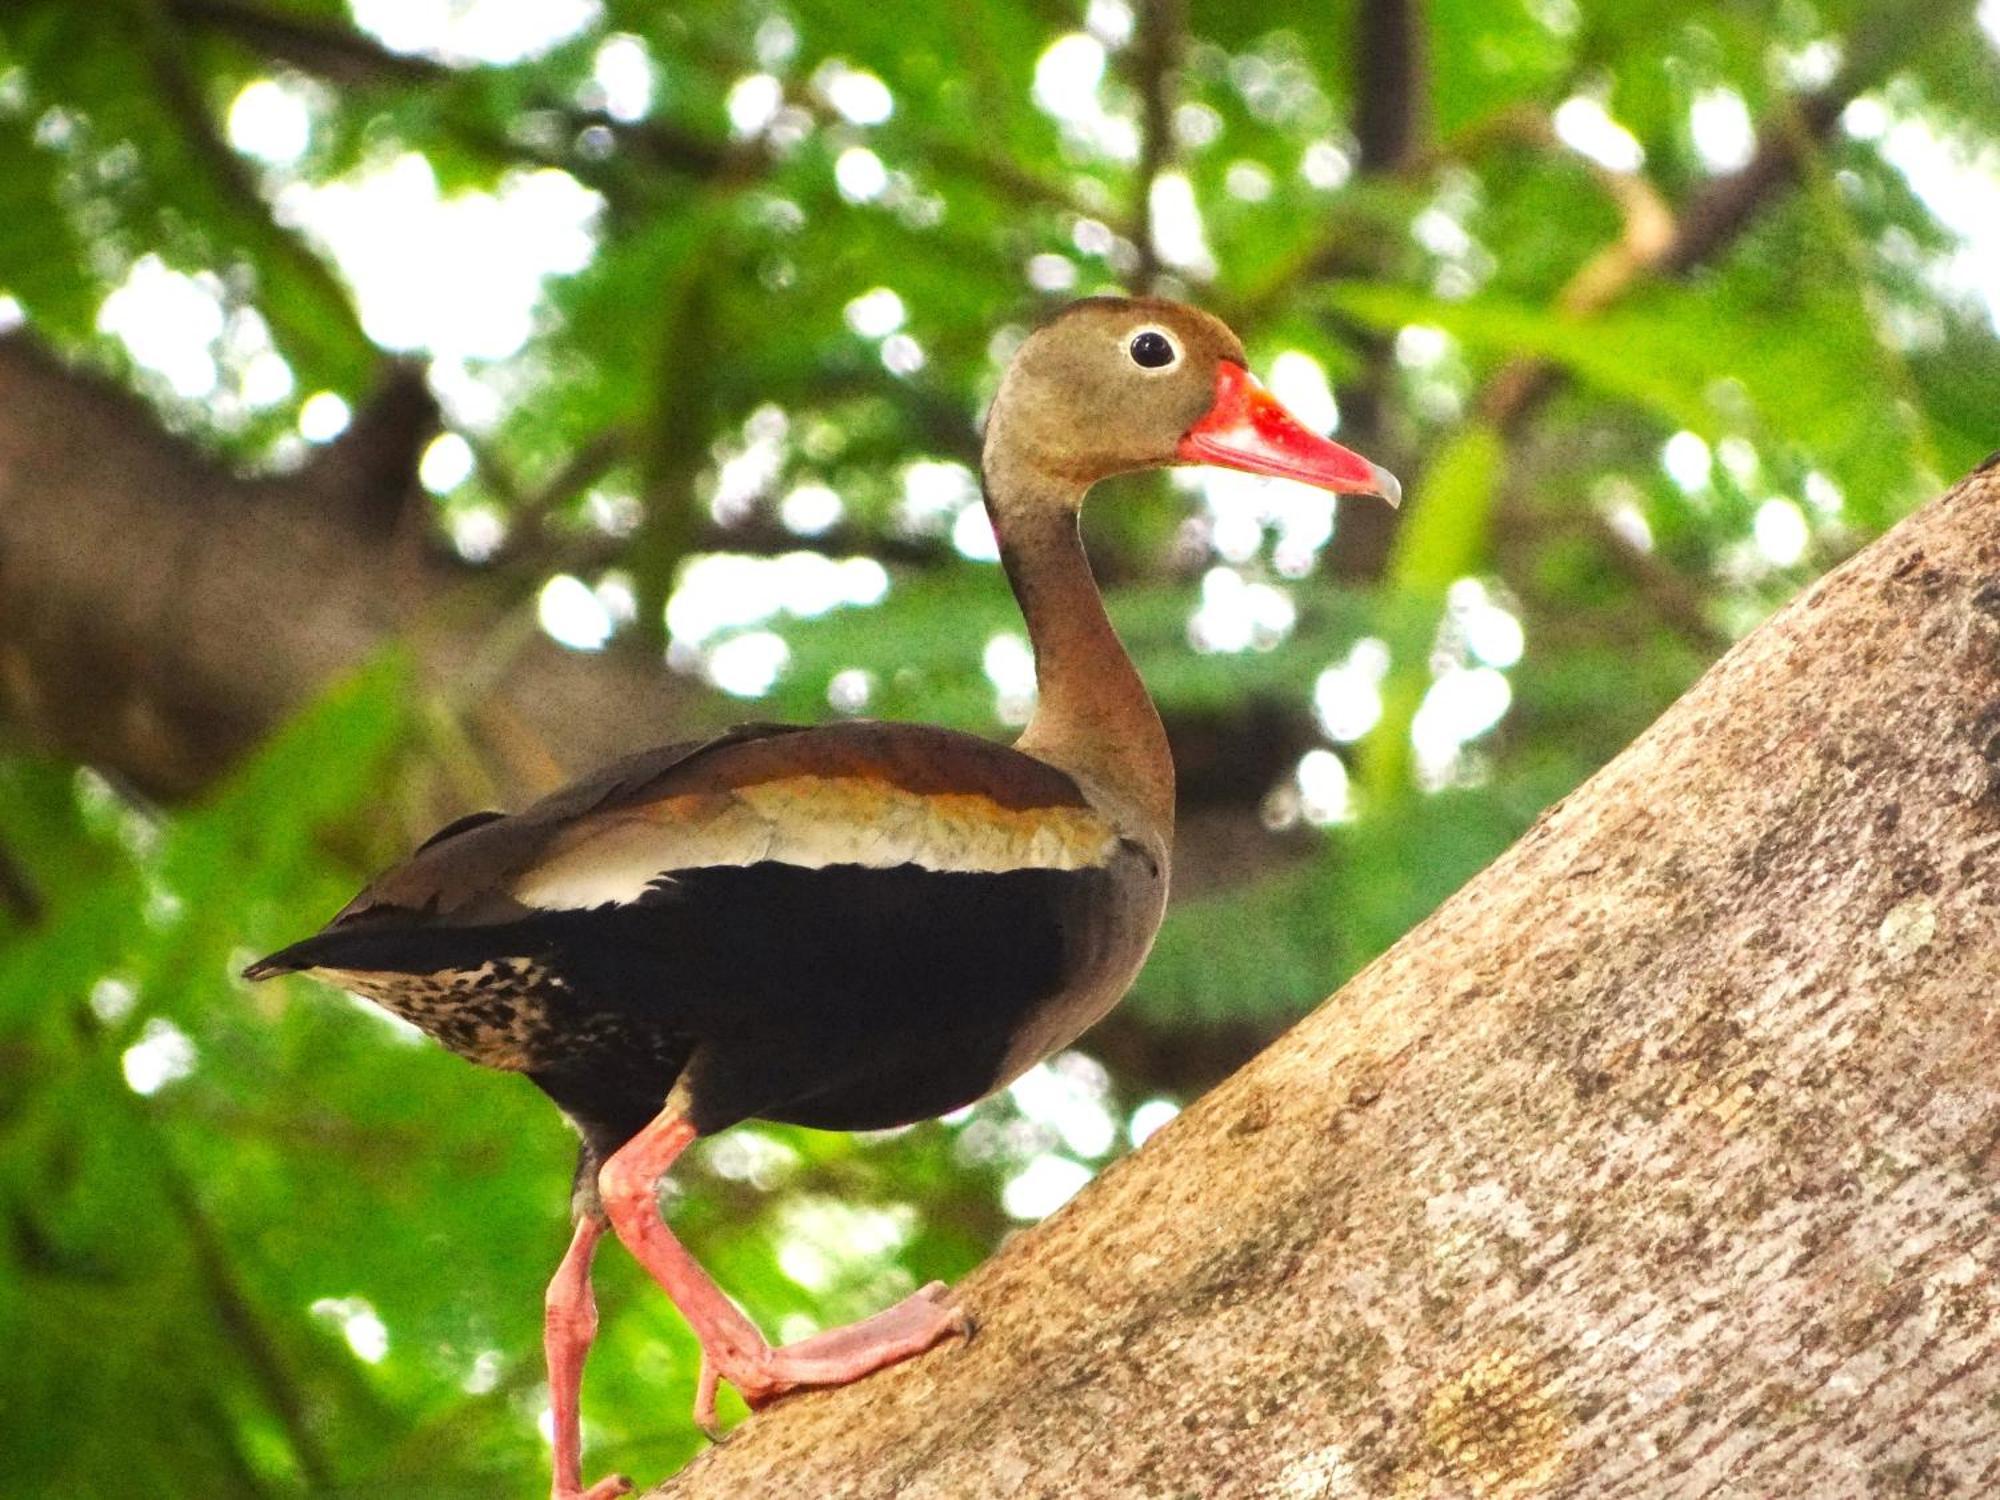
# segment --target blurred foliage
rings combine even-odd
[[[1421,66],[1406,78],[1356,47],[1360,3],[851,5],[822,0],[484,0],[420,6],[314,0],[12,0],[0,28],[0,318],[133,384],[167,422],[250,468],[284,473],[308,454],[299,411],[316,392],[364,404],[390,353],[423,355],[472,464],[435,486],[437,546],[511,569],[525,615],[554,574],[582,579],[624,641],[723,682],[730,645],[774,631],[783,665],[749,713],[803,718],[856,708],[998,732],[1013,711],[991,642],[1019,625],[964,510],[980,409],[1021,332],[1067,296],[1150,283],[1234,320],[1260,372],[1303,354],[1340,396],[1344,438],[1401,473],[1411,500],[1400,531],[1368,557],[1373,517],[1346,506],[1316,533],[1282,491],[1136,478],[1105,486],[1089,525],[1117,618],[1169,716],[1246,724],[1274,708],[1318,746],[1238,810],[1273,827],[1274,874],[1176,908],[1131,1006],[1155,1032],[1274,1031],[1383,949],[1647,723],[1726,642],[1993,447],[2000,355],[1975,253],[2000,165],[1994,7],[1774,0],[1689,10],[1636,0],[1439,1],[1415,11]],[[420,767],[477,753],[395,655],[355,671],[196,808],[144,808],[93,770],[0,752],[0,1332],[13,1354],[0,1385],[10,1495],[485,1495],[520,1492],[541,1471],[539,1289],[564,1240],[569,1143],[524,1082],[473,1072],[364,1007],[301,983],[250,990],[230,978],[246,959],[309,929],[425,829]],[[962,1120],[871,1139],[749,1129],[707,1146],[669,1202],[677,1225],[770,1331],[796,1335],[974,1265],[1005,1230],[1099,1166],[1157,1081],[1072,1059]],[[381,297],[425,247],[389,221],[369,267],[330,254],[318,208],[404,164],[457,204],[564,177],[588,193],[587,252],[543,273],[517,348],[469,353],[414,346]],[[692,1345],[615,1248],[599,1260],[605,1327],[586,1391],[589,1466],[655,1477],[691,1453]],[[703,557],[733,551],[879,558],[890,584],[872,608],[780,599],[667,642],[665,606],[690,599]],[[193,378],[105,311],[146,275],[193,308]],[[1357,89],[1406,94],[1420,129],[1404,160],[1355,133]],[[258,146],[248,100],[306,126],[295,147]],[[839,496],[824,530],[783,503],[815,484]],[[479,286],[507,246],[467,250],[462,275]]]

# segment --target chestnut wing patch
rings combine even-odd
[[[883,870],[902,866],[956,873],[1091,869],[1105,865],[1118,845],[1117,831],[1062,773],[999,745],[913,726],[854,724],[745,746],[738,753],[704,757],[652,789],[652,795],[601,809],[563,829],[511,883],[511,897],[530,908],[571,910],[634,902],[677,871],[774,863],[808,869],[849,866]]]

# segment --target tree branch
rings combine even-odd
[[[181,21],[225,34],[264,56],[342,87],[445,85],[463,76],[463,70],[433,58],[394,52],[351,28],[275,12],[242,0],[165,0],[167,10]],[[654,168],[709,180],[744,180],[768,168],[769,155],[760,144],[722,142],[662,120],[620,121],[600,111],[530,101],[524,108],[557,114],[571,139],[591,128],[608,132],[628,157]],[[458,121],[448,123],[461,140],[501,160],[529,160],[563,167],[603,188],[602,173],[573,152],[547,153]]]
[[[1401,170],[1414,158],[1421,144],[1425,90],[1424,17],[1420,0],[1362,0],[1356,15],[1356,43],[1352,57],[1354,109],[1352,126],[1359,153],[1358,168],[1368,173],[1393,173]]]
[[[1175,76],[1184,39],[1183,0],[1141,0],[1135,46],[1132,53],[1132,75],[1141,100],[1140,154],[1134,175],[1134,202],[1131,210],[1129,235],[1137,249],[1138,263],[1132,279],[1140,292],[1150,292],[1158,278],[1161,264],[1155,237],[1151,201],[1154,184],[1174,152],[1173,115]]]
[[[646,658],[570,654],[530,632],[495,634],[512,601],[431,548],[405,546],[402,531],[358,530],[342,508],[326,504],[325,479],[311,467],[299,474],[246,482],[159,427],[145,406],[107,382],[66,369],[22,333],[0,338],[0,712],[72,757],[121,774],[152,795],[184,796],[201,788],[268,730],[392,639],[410,638],[431,688],[443,693],[490,654],[494,639],[510,640],[490,710],[561,750],[572,771],[713,720],[726,711],[711,695]],[[502,789],[512,795],[539,786],[539,775]]]
[[[1999,478],[1970,480],[1815,587],[1733,651],[1648,733],[1327,1005],[1045,1224],[1014,1239],[961,1289],[980,1334],[848,1388],[786,1400],[655,1492],[663,1500],[773,1493],[852,1496],[1059,1495],[1072,1500],[1185,1491],[1220,1500],[1279,1495],[1689,1496],[1734,1490],[1780,1500],[1857,1492],[1857,1476],[1923,1473],[1929,1492],[1985,1493],[2000,1472],[2000,1428],[1989,1419],[2000,1343],[1999,1232],[1992,1218],[2000,1044],[1990,1004],[2000,973],[1992,932],[2000,832]]]
[[[1649,275],[1681,276],[1711,262],[1729,249],[1767,203],[1796,181],[1802,159],[1802,138],[1823,141],[1847,104],[1877,76],[1851,67],[1825,89],[1793,100],[1763,124],[1751,161],[1736,172],[1714,179],[1688,202],[1676,218],[1667,217],[1664,208],[1637,195],[1630,184],[1619,189],[1626,227],[1621,240],[1582,266],[1557,296],[1558,305],[1580,315],[1598,314],[1616,305]],[[1539,361],[1517,359],[1495,374],[1476,404],[1485,418],[1509,433],[1517,433],[1559,386],[1560,370]]]
[[[165,102],[179,122],[196,160],[206,171],[222,208],[252,230],[250,237],[263,240],[266,252],[286,269],[338,324],[342,341],[353,348],[372,350],[353,300],[343,282],[305,241],[277,221],[241,157],[221,137],[186,56],[183,36],[172,23],[170,9],[149,3],[134,8],[145,57]],[[277,322],[284,323],[283,308],[275,310]]]

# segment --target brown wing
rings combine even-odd
[[[1109,860],[1118,836],[1066,773],[1002,745],[934,727],[861,721],[810,728],[750,725],[713,740],[666,747],[629,758],[512,816],[487,822],[427,848],[371,885],[335,921],[352,921],[393,910],[448,924],[505,920],[531,909],[572,909],[635,901],[678,871],[769,862],[811,868],[844,865],[974,872],[1093,868]]]

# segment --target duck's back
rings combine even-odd
[[[256,974],[311,968],[399,1013],[473,1061],[529,1073],[592,1135],[610,1145],[646,1122],[681,1075],[703,1132],[752,1115],[832,1128],[873,1128],[925,1117],[971,1102],[1075,1035],[1119,998],[1149,948],[1166,892],[1160,855],[1129,838],[1063,771],[990,741],[924,726],[853,722],[810,729],[760,725],[631,757],[515,815],[463,819],[371,885],[321,933],[255,966]]]

